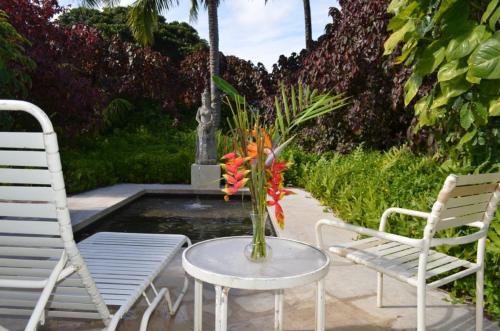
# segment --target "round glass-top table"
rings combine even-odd
[[[227,298],[230,288],[254,290],[275,290],[275,330],[282,330],[283,310],[283,290],[289,288],[300,286],[315,282],[317,283],[316,308],[316,330],[323,331],[325,326],[325,316],[324,279],[329,269],[329,256],[316,247],[305,243],[287,239],[272,237],[266,237],[266,241],[272,250],[271,258],[264,262],[251,262],[244,256],[244,247],[252,241],[250,236],[219,238],[198,243],[186,249],[183,254],[182,263],[185,271],[195,279],[194,330],[201,331],[202,321],[202,300],[203,282],[215,285],[216,299],[216,331],[227,331]]]

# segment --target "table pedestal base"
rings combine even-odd
[[[227,331],[227,323],[228,295],[230,288],[215,285],[215,331]],[[325,331],[325,299],[324,280],[322,279],[317,282],[316,295],[316,305],[315,310],[316,314],[315,321],[315,331]],[[194,312],[194,331],[202,331],[203,290],[203,283],[199,280],[195,279]],[[275,292],[275,297],[274,318],[275,316],[274,327],[274,331],[283,331],[283,316],[284,294],[284,290],[280,289]]]

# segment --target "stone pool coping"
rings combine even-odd
[[[184,194],[188,195],[192,194],[207,195],[223,195],[222,191],[215,189],[198,189],[186,184],[118,184],[112,186],[100,188],[88,191],[68,197],[68,206],[69,206],[73,231],[78,231],[105,216],[115,211],[126,204],[146,194]]]

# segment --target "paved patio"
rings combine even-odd
[[[376,273],[362,266],[354,265],[341,258],[334,257],[326,280],[327,330],[345,331],[350,330],[415,330],[416,320],[416,292],[414,288],[386,277],[385,282],[384,308],[376,308]],[[189,193],[194,191],[187,185],[159,185],[121,184],[91,191],[71,197],[69,201],[74,229],[79,229],[112,210],[147,192]],[[232,289],[229,296],[228,330],[264,331],[273,329],[274,305],[273,293],[268,292],[251,292]],[[314,243],[314,225],[317,220],[323,218],[331,218],[335,216],[328,212],[308,193],[299,189],[294,189],[297,194],[286,198],[282,204],[287,216],[287,224],[284,231],[278,231],[278,236]],[[432,290],[428,294],[428,330],[473,330],[475,323],[474,307],[470,305],[452,305],[445,292]],[[285,291],[284,329],[289,331],[310,330],[314,329],[314,285]],[[192,330],[193,300],[192,286],[178,312],[174,317],[169,317],[164,306],[160,307],[151,319],[149,330],[166,330],[177,331]],[[51,330],[101,330],[103,326],[100,322],[50,319],[40,330]],[[183,272],[179,254],[174,262],[161,275],[158,281],[159,286],[169,286],[175,293],[182,283]],[[210,287],[205,285],[203,325],[205,330],[213,330],[214,316],[214,290]],[[137,330],[146,304],[142,300],[126,317],[117,329],[122,331]],[[354,239],[351,233],[340,230],[326,229],[325,242],[346,242]],[[0,319],[0,324],[12,330],[22,330],[25,321],[16,319]],[[485,320],[485,330],[500,330],[499,324]]]

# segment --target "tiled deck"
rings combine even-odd
[[[326,279],[327,301],[327,330],[345,331],[368,330],[415,330],[416,320],[416,292],[414,288],[386,277],[385,282],[384,308],[377,308],[375,304],[376,273],[367,268],[349,263],[335,256]],[[191,188],[185,185],[145,185],[123,184],[87,192],[71,197],[69,201],[74,227],[78,229],[106,213],[109,207],[116,207],[146,192],[190,192]],[[274,301],[272,293],[231,290],[229,298],[229,330],[265,331],[273,329]],[[323,207],[304,190],[295,190],[297,194],[286,198],[282,203],[287,217],[286,229],[279,232],[279,236],[314,243],[314,224],[318,219],[335,217],[330,213],[325,212]],[[444,292],[431,290],[428,294],[428,330],[474,330],[474,307],[470,305],[452,305]],[[314,285],[285,291],[285,299],[284,330],[314,330]],[[174,317],[169,317],[164,306],[160,307],[151,319],[149,329],[154,331],[166,330],[177,331],[192,330],[193,295],[192,286],[178,312]],[[101,330],[103,326],[100,322],[90,322],[71,320],[57,320],[49,319],[46,325],[39,330],[51,330]],[[158,281],[159,286],[169,286],[175,292],[182,283],[183,272],[179,255],[175,261],[162,274]],[[205,330],[213,330],[214,312],[214,290],[206,285],[203,320]],[[120,324],[118,330],[137,330],[142,314],[146,305],[142,300]],[[350,233],[340,230],[326,229],[325,242],[344,242],[354,239]],[[0,319],[0,324],[12,330],[21,330],[24,324],[24,320]],[[485,330],[500,330],[497,323],[485,321]]]

